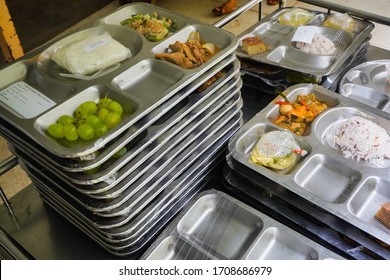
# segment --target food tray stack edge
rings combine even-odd
[[[32,116],[23,116],[24,112],[14,105],[3,100],[0,104],[4,109],[0,118],[14,126],[44,148],[55,155],[66,158],[77,158],[89,155],[103,147],[122,133],[143,117],[171,98],[179,91],[184,88],[226,57],[233,54],[238,44],[237,38],[232,33],[164,9],[157,6],[141,3],[135,3],[124,6],[93,23],[87,24],[79,29],[54,40],[36,49],[13,64],[1,70],[1,76],[7,77],[15,72],[21,75],[14,75],[0,83],[0,89],[3,94],[6,90],[18,91],[16,84],[23,83],[34,89],[41,100],[49,100],[49,105],[35,112],[30,112]],[[118,69],[92,80],[79,80],[60,76],[58,67],[50,59],[50,55],[54,48],[75,37],[92,34],[97,30],[106,30],[117,40],[132,50],[132,56],[121,63]],[[85,101],[96,101],[105,95],[124,104],[124,117],[121,123],[102,137],[89,143],[79,143],[66,147],[49,138],[46,132],[48,125],[56,120],[61,114],[72,114],[76,106]],[[169,62],[153,58],[156,53],[165,52],[169,44],[177,41],[186,42],[191,31],[198,31],[202,39],[220,47],[220,51],[205,63],[193,69],[185,69]],[[134,30],[119,25],[121,21],[140,11],[146,13],[157,12],[178,20],[181,24],[178,31],[159,42],[150,42],[143,36]],[[25,92],[18,93],[27,96]]]
[[[230,167],[235,170],[235,161],[243,166],[238,172],[245,177],[262,186],[261,178],[265,177],[276,183],[280,187],[274,190],[279,194],[284,192],[296,195],[302,198],[306,201],[363,231],[384,243],[390,244],[390,231],[374,217],[382,204],[390,200],[389,184],[388,177],[390,165],[389,159],[384,159],[379,166],[365,161],[345,158],[340,150],[333,148],[329,143],[327,138],[333,124],[341,123],[350,117],[360,115],[367,117],[387,131],[390,131],[390,120],[388,114],[386,113],[313,84],[299,84],[288,88],[285,92],[289,100],[295,100],[298,94],[315,93],[317,100],[327,103],[328,109],[315,118],[311,125],[309,134],[304,136],[292,135],[300,147],[308,152],[307,156],[302,157],[288,170],[275,170],[249,162],[249,156],[260,136],[267,132],[274,130],[281,130],[281,128],[273,124],[272,120],[279,114],[279,105],[272,102],[245,124],[229,142],[229,154],[233,162]],[[250,173],[259,174],[256,178],[251,177]],[[275,100],[282,100],[278,96]]]

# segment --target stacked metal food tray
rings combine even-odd
[[[200,260],[205,259],[223,260],[230,259],[253,260],[309,260],[332,259],[343,259],[342,257],[279,222],[244,203],[223,192],[212,189],[197,195],[181,214],[166,228],[148,249],[142,257],[143,259],[156,260]]]
[[[378,60],[366,62],[358,65],[349,70],[342,78],[339,85],[339,93],[343,95],[366,104],[377,109],[390,113],[390,59],[384,59],[382,60]]]
[[[237,49],[236,53],[242,64],[242,72],[246,74],[247,84],[253,83],[255,88],[257,83],[261,82],[264,86],[266,91],[275,95],[286,88],[295,84],[307,82],[319,84],[331,90],[337,90],[337,85],[346,70],[358,64],[362,55],[366,53],[369,47],[369,42],[374,25],[370,21],[354,18],[354,29],[348,33],[334,28],[323,26],[326,19],[333,14],[303,8],[299,8],[314,15],[312,20],[301,26],[292,26],[280,23],[279,18],[284,13],[297,8],[291,7],[286,7],[275,11],[245,31],[238,35],[240,47]],[[303,26],[316,27],[318,33],[333,41],[337,49],[334,55],[320,55],[307,53],[295,47],[295,42],[291,42],[297,30]],[[248,37],[259,37],[269,49],[263,53],[255,54],[248,54],[241,49],[242,41]]]
[[[279,114],[279,105],[272,102],[259,112],[236,133],[229,142],[227,162],[229,167],[233,172],[247,180],[243,185],[235,184],[231,187],[248,196],[261,199],[264,195],[280,197],[298,211],[330,228],[335,230],[355,244],[360,252],[369,251],[373,258],[389,259],[390,230],[375,218],[375,214],[385,202],[390,201],[389,184],[388,178],[389,172],[389,159],[385,158],[376,163],[348,158],[343,155],[342,151],[331,144],[329,136],[335,126],[343,124],[350,118],[354,116],[362,116],[374,122],[388,132],[390,131],[390,120],[387,113],[328,90],[320,86],[311,84],[298,84],[287,89],[284,93],[290,101],[295,101],[298,95],[306,95],[313,92],[317,99],[327,104],[328,108],[312,121],[308,134],[299,136],[289,131],[301,149],[307,151],[306,156],[300,156],[296,162],[288,168],[280,170],[270,168],[251,162],[249,158],[259,138],[266,133],[277,130],[284,130],[273,122]],[[326,234],[327,229],[323,228],[324,232],[318,235]],[[279,97],[274,100],[281,101],[283,97]]]
[[[239,35],[240,45],[245,37],[257,36],[263,40],[265,45],[269,47],[269,50],[258,54],[248,54],[243,51],[242,48],[238,48],[237,53],[238,57],[243,57],[288,69],[315,76],[326,76],[331,74],[338,70],[341,66],[371,35],[374,25],[366,20],[362,20],[357,18],[353,18],[354,23],[352,31],[344,31],[343,29],[328,27],[323,24],[331,14],[299,8],[312,14],[314,16],[308,22],[300,25],[291,25],[280,22],[280,17],[285,13],[298,8],[289,7],[281,9],[275,11],[244,32]],[[298,29],[304,26],[309,26],[317,28],[315,32],[320,34],[333,42],[336,49],[334,54],[325,55],[308,53],[297,48],[292,40]]]
[[[10,150],[18,156],[20,164],[30,177],[44,201],[109,252],[118,256],[135,257],[188,200],[201,189],[216,171],[226,149],[228,140],[241,126],[242,112],[240,64],[234,53],[238,43],[234,34],[143,2],[123,6],[95,22],[47,43],[0,71],[0,103],[2,107],[0,132],[8,141]],[[102,31],[110,33],[112,37],[131,50],[132,56],[96,75],[85,78],[63,75],[64,70],[59,68],[50,58],[51,53],[64,44],[89,34]],[[106,96],[120,102],[124,109],[122,122],[103,136],[89,141],[78,140],[69,144],[54,140],[46,131],[50,123],[54,123],[59,116],[72,113],[79,104],[86,101],[96,101]],[[155,54],[167,51],[169,45],[177,41],[186,42],[192,31],[199,32],[201,39],[217,46],[218,50],[209,60],[193,69],[185,69],[168,61],[156,59]],[[139,13],[150,14],[155,13],[175,21],[179,29],[163,40],[156,42],[149,41],[137,31],[120,25],[121,21]],[[126,152],[118,158],[113,156],[125,146]]]

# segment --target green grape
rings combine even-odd
[[[97,105],[95,102],[91,101],[86,101],[79,105],[77,109],[75,111],[75,117],[78,118],[85,117],[88,115],[89,115],[93,114],[97,112]]]
[[[84,174],[87,175],[91,175],[95,174],[99,171],[100,167],[100,165],[95,167],[94,168],[83,171]]]
[[[63,128],[63,132],[66,139],[70,141],[76,141],[78,139],[78,135],[77,128],[74,124],[65,124]]]
[[[105,125],[106,124],[109,129],[111,129],[118,125],[121,121],[121,117],[118,113],[114,112],[110,112],[105,116],[104,121]]]
[[[108,129],[107,125],[102,122],[99,123],[94,126],[93,126],[95,134],[96,134],[96,136],[100,137],[107,133],[109,129]]]
[[[121,117],[123,113],[123,108],[121,104],[120,103],[116,101],[112,101],[108,106],[108,110],[111,112],[114,112],[118,113]]]
[[[112,156],[113,158],[117,159],[125,155],[127,151],[127,149],[125,146],[123,147]]]
[[[76,119],[75,124],[78,128],[81,124],[87,123],[86,122],[86,117],[83,117]]]
[[[54,124],[49,125],[48,130],[47,129],[49,135],[51,135],[51,136],[59,139],[64,137],[63,127],[62,125],[57,123],[52,123]]]
[[[95,133],[93,128],[90,124],[84,123],[77,128],[78,136],[84,140],[90,140],[95,137]]]
[[[75,121],[74,117],[73,117],[69,115],[63,115],[58,118],[57,123],[58,123],[64,126],[64,125],[69,124],[71,124],[75,122]]]
[[[110,103],[111,103],[112,99],[111,99],[106,96],[105,97],[100,99],[98,103],[98,108],[99,110],[103,108],[107,108]]]
[[[110,111],[106,108],[102,108],[99,112],[98,114],[98,118],[104,122],[104,120],[106,116],[109,112]]]
[[[87,115],[85,119],[85,123],[89,124],[94,127],[95,126],[101,123],[102,123],[102,119],[101,121],[100,118],[96,115]]]

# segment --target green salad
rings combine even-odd
[[[178,28],[174,20],[170,19],[170,18],[158,16],[159,15],[155,12],[151,14],[145,14],[139,13],[119,23],[122,25],[134,29],[145,36],[149,41],[159,41],[165,38],[170,34],[176,31]]]

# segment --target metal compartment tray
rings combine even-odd
[[[155,217],[162,213],[165,208],[163,202],[173,195],[178,200],[176,191],[184,191],[192,186],[188,182],[193,182],[197,178],[202,175],[202,172],[207,172],[212,169],[209,165],[193,165],[193,167],[180,174],[176,179],[169,183],[169,186],[155,197],[159,199],[151,199],[156,195],[150,194],[148,200],[139,203],[139,209],[138,213],[127,216],[120,217],[115,221],[122,220],[120,224],[104,228],[99,226],[99,224],[110,223],[109,218],[101,217],[94,217],[89,213],[77,205],[68,197],[61,195],[60,189],[54,185],[49,185],[52,183],[46,178],[41,176],[37,171],[32,168],[27,167],[39,191],[59,204],[63,206],[67,213],[74,215],[81,222],[92,230],[96,236],[105,241],[114,244],[111,246],[119,246],[124,245],[121,243],[137,242],[139,238],[140,230],[145,227],[149,227],[150,223],[155,223]],[[216,145],[213,147],[217,149],[209,154],[204,153],[196,162],[215,159],[215,154],[219,151]],[[156,209],[156,212],[150,212],[149,209]],[[225,136],[223,136],[226,141],[227,139]],[[231,135],[232,132],[226,135]],[[48,186],[46,183],[50,183]]]
[[[376,60],[363,63],[354,67],[347,72],[342,78],[339,85],[339,93],[343,95],[373,107],[384,111],[390,114],[390,75],[385,67],[390,67],[390,59],[384,59],[382,60]]]
[[[61,172],[47,166],[40,160],[36,160],[37,156],[28,152],[23,149],[24,154],[30,155],[31,162],[38,166],[46,173],[50,176],[57,178],[57,181],[61,182],[67,190],[74,190],[89,197],[97,199],[111,199],[117,197],[133,184],[140,184],[139,178],[145,178],[144,184],[151,179],[153,175],[157,173],[176,157],[179,156],[182,149],[198,140],[200,134],[205,131],[227,120],[233,115],[227,116],[225,120],[221,120],[222,116],[230,112],[233,112],[242,106],[238,93],[240,86],[239,84],[224,95],[214,95],[219,99],[216,103],[210,101],[206,106],[210,106],[207,111],[202,109],[189,119],[193,122],[189,122],[185,118],[181,123],[185,123],[185,127],[178,126],[174,127],[172,133],[174,137],[172,137],[168,134],[163,136],[131,160],[118,171],[115,177],[112,181],[101,182],[91,185],[81,185],[73,183],[66,177],[62,176]],[[166,137],[171,141],[164,141]],[[146,172],[147,177],[143,176]]]
[[[332,147],[328,142],[327,137],[334,124],[341,124],[351,116],[362,115],[367,117],[387,131],[390,131],[390,120],[388,114],[346,97],[318,86],[309,84],[299,84],[287,89],[285,93],[290,100],[295,101],[298,94],[314,93],[317,99],[327,104],[329,108],[315,118],[311,125],[309,134],[305,136],[293,136],[300,147],[308,152],[307,156],[301,157],[290,167],[284,170],[277,170],[248,162],[249,156],[260,136],[269,131],[282,129],[272,123],[279,113],[279,105],[272,102],[245,124],[235,136],[229,141],[229,152],[232,158],[247,169],[266,177],[277,183],[283,189],[295,194],[322,209],[366,232],[385,243],[390,244],[390,230],[374,218],[375,214],[383,203],[390,200],[390,182],[388,178],[390,167],[390,159],[383,159],[378,165],[361,160],[349,159],[344,157],[341,151]],[[243,176],[251,177],[247,173]],[[279,97],[274,100],[281,100]]]
[[[233,76],[236,71],[239,71],[239,62],[233,56],[229,56],[206,72],[200,77],[187,86],[161,105],[145,116],[133,125],[119,136],[91,155],[81,158],[63,158],[52,154],[23,133],[5,121],[1,120],[3,126],[8,128],[10,131],[14,130],[15,138],[19,138],[21,142],[32,150],[41,155],[52,165],[58,169],[70,172],[81,172],[95,168],[111,159],[113,155],[123,147],[133,145],[145,138],[149,128],[159,125],[176,112],[180,110],[189,103],[198,101],[208,96],[214,91],[225,83]],[[220,71],[225,72],[224,76],[219,79],[212,85],[204,91],[197,93],[197,88]],[[103,172],[101,168],[98,171]]]
[[[196,259],[228,259],[261,260],[286,260],[290,259],[297,260],[343,259],[343,258],[282,224],[238,200],[220,191],[211,190],[200,193],[193,201],[158,237],[141,258],[151,260],[177,259],[181,260]]]
[[[63,194],[65,196],[70,198],[75,204],[79,205],[88,212],[92,214],[88,217],[94,222],[95,227],[108,228],[119,226],[136,214],[137,207],[140,201],[156,196],[159,192],[163,191],[165,187],[194,161],[210,143],[217,140],[221,133],[225,134],[229,131],[224,131],[232,126],[230,122],[237,123],[239,116],[236,108],[235,111],[230,110],[215,124],[210,128],[199,133],[204,136],[204,140],[180,147],[177,149],[182,151],[181,155],[173,159],[161,168],[156,164],[151,172],[146,172],[134,185],[130,185],[122,195],[116,198],[108,200],[94,199],[85,196],[68,188],[52,174],[43,171],[35,164],[31,164],[31,159],[27,156],[21,157],[27,166],[37,171],[48,180],[53,182]],[[23,152],[19,151],[15,148],[15,152],[23,156]],[[154,172],[155,169],[162,170],[158,172]],[[106,218],[113,218],[111,219],[101,219],[101,217]],[[147,180],[148,184],[143,183]]]
[[[101,148],[110,141],[117,137],[143,117],[172,97],[182,89],[225,58],[233,53],[238,44],[236,37],[231,33],[198,21],[175,14],[156,6],[139,3],[122,7],[129,13],[141,8],[144,12],[168,14],[171,19],[176,18],[184,24],[179,30],[164,40],[157,43],[147,41],[144,36],[131,29],[119,25],[121,9],[108,15],[113,21],[98,21],[93,25],[84,26],[72,33],[51,41],[25,55],[23,59],[10,66],[11,70],[16,67],[23,68],[22,75],[11,77],[0,91],[2,111],[2,118],[16,127],[50,152],[61,157],[76,158],[88,155]],[[116,40],[132,50],[132,56],[121,63],[118,68],[96,79],[86,80],[77,80],[60,76],[58,68],[50,58],[53,49],[57,48],[86,35],[98,33],[107,30]],[[124,107],[124,113],[122,123],[111,130],[104,136],[91,142],[76,141],[69,146],[62,145],[48,137],[45,131],[49,125],[54,122],[61,114],[72,114],[75,108],[84,101],[96,101],[103,96],[107,96],[120,102]],[[188,35],[194,31],[199,31],[202,40],[216,44],[221,49],[211,59],[194,69],[185,69],[166,61],[155,59],[154,55],[165,51],[169,44],[179,41],[183,42],[187,41]],[[22,102],[13,103],[21,98],[28,100],[28,107]],[[116,17],[119,24],[113,24]],[[1,71],[7,71],[7,67]]]
[[[109,242],[108,244],[98,236],[96,236],[95,232],[84,225],[83,221],[79,221],[77,216],[70,212],[67,206],[62,206],[61,201],[57,201],[45,192],[42,192],[38,189],[40,196],[45,203],[75,226],[95,242],[105,249],[109,253],[117,256],[131,258],[138,258],[143,249],[146,248],[151,241],[180,210],[191,198],[205,187],[215,174],[215,167],[221,159],[215,159],[209,162],[209,166],[204,165],[207,170],[203,173],[199,173],[195,179],[193,176],[191,182],[185,182],[184,186],[182,186],[183,192],[176,197],[173,196],[169,202],[162,207],[157,204],[147,208],[141,213],[140,218],[136,217],[134,224],[138,227],[136,229],[140,231],[141,238],[134,243],[133,242],[129,243],[124,242],[125,246],[120,249],[113,247]],[[148,217],[148,214],[155,214],[150,217]]]
[[[140,247],[145,240],[144,232],[154,228],[144,228],[145,224],[142,223],[148,215],[153,214],[150,218],[149,222],[153,224],[158,223],[160,215],[164,216],[164,211],[167,205],[163,205],[161,199],[151,202],[150,207],[146,207],[141,214],[136,216],[134,220],[131,220],[120,229],[121,233],[116,233],[112,236],[103,236],[88,220],[82,219],[82,215],[76,211],[76,216],[72,209],[72,205],[66,204],[64,208],[58,210],[59,205],[56,206],[57,211],[64,215],[89,235],[96,241],[115,254],[124,255],[129,254],[129,250],[134,252],[134,247]],[[194,182],[212,170],[216,165],[215,159],[217,154],[224,150],[227,142],[230,137],[240,126],[236,123],[235,127],[230,130],[208,149],[204,151],[203,155],[194,162],[193,167],[188,169],[171,183],[165,194],[168,199],[170,194],[174,194],[180,186],[185,189],[181,191],[188,191],[196,185]],[[51,191],[47,192],[47,185],[41,185],[38,189],[47,197],[51,197],[54,193]],[[57,202],[64,203],[64,199],[60,196]],[[169,201],[177,202],[174,195]],[[174,206],[168,205],[168,210]],[[157,212],[150,212],[153,208]],[[151,234],[156,234],[156,231],[152,231]],[[39,184],[43,181],[36,181]],[[53,203],[52,198],[48,199]]]
[[[83,192],[88,192],[95,193],[105,191],[110,189],[117,184],[127,175],[137,167],[135,163],[141,164],[154,154],[162,145],[167,144],[177,136],[189,133],[191,129],[195,129],[200,116],[213,113],[219,106],[236,92],[241,87],[242,82],[239,78],[239,73],[235,73],[235,76],[228,81],[215,87],[204,95],[193,94],[185,106],[165,120],[161,120],[161,123],[150,127],[147,131],[147,135],[137,142],[127,146],[127,152],[118,159],[112,159],[104,164],[93,174],[69,172],[64,171],[51,164],[53,161],[42,152],[33,148],[28,141],[21,139],[16,132],[12,133],[10,128],[5,132],[5,126],[1,129],[3,134],[9,139],[34,155],[46,166],[62,177],[70,183],[81,185],[95,185],[91,187],[82,186],[78,188]],[[195,125],[188,125],[193,122]]]
[[[244,38],[252,36],[258,36],[264,41],[265,45],[269,46],[270,50],[264,52],[259,54],[249,55],[239,47],[236,52],[238,57],[246,58],[296,71],[314,76],[327,76],[337,71],[340,67],[361,45],[371,35],[374,25],[367,21],[356,18],[354,18],[354,28],[352,32],[347,32],[339,29],[323,26],[323,23],[329,14],[310,10],[308,9],[303,9],[313,14],[314,18],[305,25],[310,26],[317,26],[317,33],[321,34],[335,43],[336,51],[333,55],[316,55],[307,53],[296,48],[291,40],[299,27],[296,27],[280,23],[278,18],[282,13],[295,8],[287,7],[288,8],[278,9],[239,35],[238,38],[240,47]]]
[[[390,251],[374,238],[347,222],[320,208],[316,205],[309,202],[305,199],[287,191],[276,182],[252,170],[249,170],[243,165],[234,160],[230,155],[227,155],[223,173],[223,181],[225,188],[244,201],[258,210],[274,218],[280,222],[287,225],[329,249],[348,259],[370,260],[375,259],[390,259]]]

